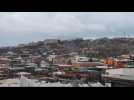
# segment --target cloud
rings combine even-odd
[[[24,42],[39,40],[47,38],[58,38],[85,37],[106,37],[104,36],[111,37],[117,35],[117,36],[121,36],[123,32],[126,32],[132,36],[134,36],[134,31],[133,33],[134,25],[134,13],[132,12],[0,12],[0,45],[12,45]]]

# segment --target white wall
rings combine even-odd
[[[118,69],[110,69],[106,70],[107,73],[112,74],[127,75],[134,76],[134,68],[122,68]]]

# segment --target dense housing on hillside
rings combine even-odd
[[[61,40],[51,39],[43,41],[28,43],[30,44],[22,44],[15,47],[0,48],[0,78],[2,79],[15,78],[19,77],[20,72],[29,76],[27,77],[31,79],[36,79],[40,81],[43,80],[50,82],[70,82],[74,84],[74,80],[75,82],[75,86],[77,83],[77,85],[81,83],[90,85],[89,84],[89,82],[99,82],[105,85],[104,83],[109,82],[113,82],[109,84],[113,85],[111,86],[116,86],[119,84],[123,84],[120,78],[116,80],[120,82],[118,83],[113,83],[114,81],[113,80],[109,80],[108,76],[112,77],[110,79],[114,78],[108,70],[118,69],[125,68],[132,68],[133,70],[134,64],[134,45],[133,47],[134,40],[133,38],[129,39],[125,38],[115,38],[111,39],[103,38],[102,39],[90,40],[77,39],[71,40]],[[104,74],[105,78],[101,76]],[[132,84],[125,84],[129,86]]]

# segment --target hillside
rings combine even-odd
[[[19,54],[19,53],[23,53],[23,51],[28,51],[30,53],[35,54],[33,53],[39,54],[43,54],[45,52],[54,52],[58,54],[65,54],[73,52],[77,52],[82,55],[90,56],[95,57],[103,57],[118,56],[122,54],[134,53],[134,38],[111,38],[113,39],[105,38],[99,38],[101,39],[91,40],[76,39],[72,40],[56,40],[50,39],[52,40],[47,40],[36,42],[31,43],[27,44],[19,45],[16,47],[12,47],[0,48],[0,53],[1,55],[9,51],[12,51]]]

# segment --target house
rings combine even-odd
[[[108,65],[109,67],[118,68],[124,68],[126,63],[130,61],[131,60],[126,59],[122,59],[114,58],[108,58],[104,60],[104,64]]]
[[[122,55],[119,57],[126,59],[130,59],[130,55],[126,54],[128,55]]]
[[[41,66],[39,66],[43,68],[49,66],[49,64],[43,60],[41,62]]]
[[[92,67],[101,66],[105,66],[105,64],[97,61],[94,61],[94,60],[87,57],[81,56],[76,56],[72,58],[71,61],[73,66],[78,67]]]
[[[9,59],[5,58],[0,58],[0,78],[7,77],[8,73],[9,63]]]
[[[27,53],[28,54],[24,53],[19,55],[21,56],[19,57],[21,57],[23,62],[26,63],[30,63],[31,61],[31,55]]]
[[[84,62],[88,62],[89,60],[89,58],[87,57],[80,56],[76,56],[71,59],[72,63]]]
[[[56,57],[58,55],[53,54],[51,56],[50,54],[47,58],[48,61],[53,63],[53,61]]]
[[[57,39],[46,39],[44,42],[44,44],[48,44],[59,43],[59,40]]]
[[[71,64],[71,57],[68,55],[58,55],[58,57],[57,55],[53,61],[54,64]]]
[[[20,58],[14,58],[10,60],[10,66],[12,67],[16,67],[21,64],[22,59]]]
[[[38,64],[37,65],[39,68],[41,65],[42,57],[40,56],[33,56],[32,59],[32,63]]]

